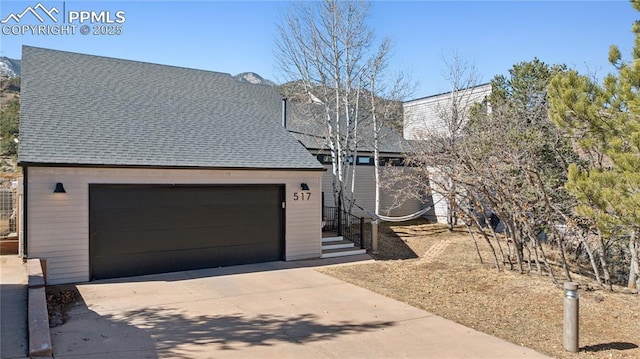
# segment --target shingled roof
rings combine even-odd
[[[323,111],[321,106],[312,104],[290,101],[287,105],[287,128],[306,148],[316,150],[329,149],[328,131],[325,124]],[[399,131],[392,128],[387,124],[380,129],[378,148],[380,152],[389,153],[402,154],[406,152],[409,146],[408,142],[404,139]],[[358,151],[373,152],[374,133],[371,121],[368,119],[359,123],[358,132]]]
[[[20,164],[180,167],[280,169],[324,169],[291,134],[280,125],[281,113],[281,98],[272,87],[238,82],[228,74],[73,53],[23,46],[19,160]]]

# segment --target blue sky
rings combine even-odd
[[[618,44],[627,60],[634,41],[630,26],[640,16],[626,0],[599,1],[375,1],[371,10],[370,24],[378,38],[390,37],[394,44],[390,69],[408,72],[419,85],[411,98],[426,96],[446,91],[450,88],[443,76],[445,69],[443,58],[454,52],[475,63],[482,82],[487,82],[497,74],[506,74],[513,64],[537,57],[548,64],[563,63],[583,73],[592,73],[600,77],[613,70],[606,61],[610,44]],[[41,1],[45,7],[81,11],[109,11],[112,15],[120,9],[127,15],[120,35],[83,35],[78,32],[73,35],[1,35],[0,52],[2,56],[21,58],[21,45],[28,45],[91,54],[237,74],[241,72],[252,71],[277,82],[283,78],[278,72],[273,51],[273,44],[276,37],[276,24],[292,2],[271,1]],[[0,20],[12,13],[19,13],[29,6],[35,6],[39,1],[1,0]],[[37,23],[36,19],[25,16],[21,23]],[[4,25],[17,25],[9,21]]]

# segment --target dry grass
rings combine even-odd
[[[346,281],[396,299],[475,329],[558,358],[640,358],[640,297],[623,288],[608,292],[598,289],[596,284],[588,278],[577,276],[573,279],[581,284],[580,297],[580,353],[567,353],[562,347],[563,333],[563,289],[548,277],[505,270],[499,272],[494,268],[486,244],[479,242],[484,262],[480,263],[473,244],[464,227],[449,233],[443,225],[413,222],[406,225],[382,226],[376,263],[327,268],[321,271]],[[561,279],[562,273],[558,268],[556,275]]]

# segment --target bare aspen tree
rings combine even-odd
[[[379,213],[379,160],[378,143],[384,123],[391,119],[389,109],[400,105],[396,102],[379,98],[379,96],[393,96],[400,93],[393,80],[386,73],[391,44],[389,40],[376,41],[372,29],[366,24],[371,4],[363,1],[345,1],[324,0],[316,2],[295,2],[278,27],[278,38],[276,42],[276,57],[285,79],[297,82],[300,93],[296,97],[321,107],[322,117],[308,120],[321,122],[327,134],[327,146],[331,154],[334,196],[337,206],[350,212],[355,200],[355,182],[358,148],[366,141],[361,134],[366,127],[373,126],[373,142],[376,170],[376,213]]]
[[[629,242],[630,261],[629,276],[627,285],[629,288],[640,289],[640,260],[639,262],[640,245],[636,237],[636,232],[632,231]]]
[[[475,104],[474,90],[478,83],[478,74],[474,64],[463,58],[456,52],[449,59],[444,58],[446,69],[445,78],[451,87],[449,102],[436,108],[437,115],[442,121],[444,132],[440,138],[442,150],[451,152],[448,160],[438,166],[438,175],[433,176],[443,178],[436,186],[441,190],[447,204],[447,224],[450,232],[457,223],[458,200],[460,195],[456,187],[456,177],[458,169],[455,157],[458,151],[459,143],[463,128],[467,121],[471,107]]]
[[[372,58],[368,64],[367,83],[367,88],[369,95],[369,105],[368,112],[370,116],[373,137],[372,144],[374,155],[375,198],[374,211],[376,215],[380,214],[381,165],[380,152],[380,143],[388,133],[394,122],[399,122],[402,113],[401,106],[401,101],[407,97],[412,91],[413,86],[411,85],[402,72],[390,76],[386,71],[388,63],[388,56],[391,46],[390,40],[385,39],[381,45],[375,57]]]
[[[345,194],[349,189],[347,174],[350,157],[355,150],[356,140],[354,133],[358,119],[360,102],[360,89],[367,62],[372,50],[374,35],[365,22],[370,6],[364,2],[324,1],[316,2],[297,2],[291,4],[291,9],[277,27],[279,36],[276,41],[276,57],[282,72],[288,80],[299,81],[302,93],[308,102],[322,106],[322,121],[328,135],[327,142],[331,155],[335,203],[343,209]]]
[[[458,173],[457,155],[460,150],[460,138],[472,107],[479,98],[476,89],[479,77],[474,64],[454,52],[450,57],[443,59],[446,68],[444,76],[450,87],[447,100],[436,104],[434,109],[436,120],[431,126],[416,124],[418,137],[426,142],[419,152],[432,158],[426,162],[429,169],[428,176],[432,193],[438,194],[446,204],[447,221],[448,229],[452,230],[457,221],[456,213],[459,209],[460,192],[456,185],[456,177]],[[422,122],[428,119],[417,117],[413,121]]]

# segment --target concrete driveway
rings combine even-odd
[[[312,267],[325,261],[304,261],[300,262],[281,262],[184,272],[97,282],[76,285],[84,301],[71,310],[68,322],[51,330],[55,358],[542,358],[546,357],[534,351],[473,330],[397,301],[317,272]]]

